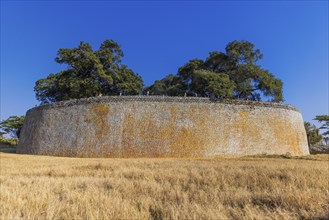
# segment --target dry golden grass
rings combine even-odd
[[[198,159],[110,159],[66,158],[54,157],[21,155],[0,153],[0,219],[128,219],[160,219],[164,218],[177,219],[277,219],[326,218],[329,214],[329,155],[322,155],[290,159],[253,157]]]

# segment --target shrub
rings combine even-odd
[[[9,138],[1,137],[0,135],[0,147],[1,145],[5,145],[16,146],[18,143],[18,139],[14,138]]]

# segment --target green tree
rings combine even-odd
[[[221,73],[217,73],[209,71],[203,70],[195,70],[193,76],[191,86],[192,91],[194,91],[197,95],[210,97],[215,98],[232,98],[234,95],[234,90],[235,86],[233,82],[230,80],[228,75]]]
[[[304,122],[304,126],[306,131],[309,146],[312,146],[320,142],[322,139],[323,138],[322,135],[319,134],[319,129],[314,125],[309,122]]]
[[[178,95],[185,92],[188,95],[200,94],[200,96],[215,96],[219,98],[229,98],[249,100],[258,100],[266,99],[269,101],[279,102],[283,101],[282,89],[283,85],[282,81],[276,78],[273,74],[257,65],[257,61],[262,59],[263,55],[259,49],[255,49],[253,44],[247,41],[233,41],[226,46],[225,53],[216,51],[210,53],[208,57],[204,61],[200,59],[195,59],[191,60],[183,66],[179,68],[176,77],[181,80],[180,88],[184,88],[184,91],[179,90],[179,94],[171,94],[174,95]],[[166,91],[166,86],[171,87],[174,85],[170,83],[162,84],[162,91]],[[201,82],[203,86],[197,86]]]
[[[313,120],[316,120],[320,122],[321,123],[323,123],[321,127],[318,129],[323,129],[326,131],[322,134],[325,135],[329,135],[329,115],[319,115]]]
[[[58,73],[52,74],[45,78],[38,80],[34,88],[37,99],[43,103],[50,103],[65,100],[79,98],[83,98],[102,95],[117,95],[121,93],[127,95],[133,95],[141,93],[142,89],[144,85],[141,77],[122,63],[122,58],[124,55],[119,45],[114,40],[105,40],[97,51],[94,51],[88,43],[80,42],[78,47],[70,49],[65,48],[58,51],[58,55],[55,59],[56,62],[60,64],[65,64],[68,68]]]
[[[185,85],[181,78],[178,77],[174,75],[171,74],[160,80],[156,80],[154,84],[146,88],[144,93],[150,92],[148,93],[151,95],[159,95],[178,96],[183,96],[186,90]]]
[[[4,133],[8,134],[12,137],[17,138],[19,138],[21,129],[23,125],[25,116],[10,116],[9,118],[0,122],[0,129],[2,130],[0,133]]]

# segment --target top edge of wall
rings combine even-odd
[[[98,103],[121,102],[130,102],[134,101],[143,102],[168,102],[191,103],[215,103],[235,105],[256,106],[261,107],[278,108],[292,110],[300,112],[299,110],[293,106],[287,104],[283,104],[272,102],[247,101],[243,100],[218,99],[214,99],[201,97],[183,97],[161,96],[104,96],[100,97],[93,97],[78,99],[73,99],[65,101],[62,101],[50,104],[43,104],[31,109],[43,109],[56,108],[60,108],[77,105],[82,105],[94,103]]]

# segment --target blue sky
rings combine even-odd
[[[49,73],[56,73],[65,67],[54,62],[58,49],[75,47],[82,41],[89,42],[96,50],[105,39],[113,39],[121,45],[125,55],[123,62],[142,76],[146,86],[170,73],[176,73],[178,68],[193,58],[205,59],[210,51],[223,51],[227,43],[234,40],[249,40],[264,54],[264,59],[258,63],[284,82],[284,93],[285,103],[292,104],[300,109],[305,120],[310,121],[318,114],[328,114],[328,10],[328,1],[167,1],[151,2],[147,1],[11,1],[1,1],[1,121],[12,115],[24,115],[28,109],[38,104],[33,89],[36,80],[46,77]]]

